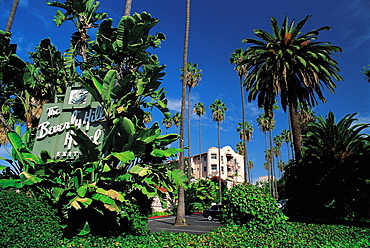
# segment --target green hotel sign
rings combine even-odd
[[[72,137],[71,132],[71,126],[74,126],[80,129],[97,145],[101,145],[107,131],[107,124],[103,109],[99,103],[93,101],[91,96],[86,89],[79,87],[69,87],[63,103],[48,103],[43,106],[43,110],[37,130],[33,153],[39,157],[42,150],[45,150],[49,152],[52,158],[61,159],[73,160],[79,157],[81,153],[76,142]]]

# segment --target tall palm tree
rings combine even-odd
[[[5,30],[3,31],[7,32],[10,32],[12,25],[15,15],[19,2],[19,0],[13,0],[12,8],[11,9],[8,19]]]
[[[187,117],[188,123],[188,155],[189,161],[188,180],[190,184],[191,176],[191,171],[190,167],[192,163],[191,158],[191,134],[190,136],[191,130],[190,132],[191,128],[190,122],[191,124],[190,111],[190,97],[191,89],[197,86],[202,77],[202,70],[197,68],[198,65],[196,63],[188,62],[186,66],[186,73],[188,93],[187,97],[188,99],[188,113]],[[185,72],[184,68],[181,68],[182,75],[180,75],[180,79],[183,80]]]
[[[218,165],[219,177],[218,182],[219,180],[219,191],[220,203],[222,203],[221,176],[221,161],[220,139],[220,124],[225,118],[225,113],[227,109],[226,104],[221,101],[222,100],[216,99],[210,106],[212,113],[212,117],[214,121],[217,121],[218,125]]]
[[[268,151],[268,158],[273,157],[272,152],[272,131],[275,127],[275,121],[273,118],[273,114],[269,116],[266,116],[266,113],[260,113],[257,119],[257,122],[259,126],[259,128],[264,134],[266,150],[265,149],[266,154]],[[271,178],[274,176],[274,168],[273,161],[274,160],[270,159],[266,161],[270,164],[268,168],[269,168],[269,172],[268,177],[271,193],[274,198],[275,198],[276,192],[276,188],[274,184],[275,181]],[[269,133],[269,140],[270,142],[267,141],[267,133]]]
[[[254,45],[247,49],[247,58],[244,62],[250,72],[246,78],[245,83],[246,87],[249,92],[248,100],[251,101],[257,99],[260,107],[264,106],[265,112],[269,116],[271,112],[271,107],[276,97],[280,94],[282,108],[286,111],[288,106],[293,136],[293,141],[296,158],[299,158],[302,140],[299,119],[298,120],[297,109],[298,103],[314,107],[317,103],[316,94],[322,102],[326,102],[321,89],[325,87],[329,89],[330,92],[334,92],[336,85],[333,80],[342,80],[342,77],[338,74],[339,70],[337,63],[332,57],[334,53],[342,51],[340,47],[332,45],[328,42],[316,42],[320,31],[331,29],[327,26],[312,30],[306,33],[301,33],[300,31],[311,15],[309,15],[295,25],[294,20],[288,23],[288,15],[284,18],[281,28],[275,18],[271,18],[272,34],[256,28],[253,33],[260,39],[244,39],[243,42]]]
[[[288,153],[288,160],[291,159],[290,152],[289,142],[290,144],[291,142],[291,133],[289,129],[286,129],[282,130],[281,136],[283,140],[286,144]]]
[[[245,142],[249,142],[252,137],[253,131],[254,131],[253,128],[252,124],[248,122],[241,122],[243,123],[238,123],[237,132],[239,132],[240,136],[240,138],[244,143],[244,145],[245,149],[243,154],[244,158],[244,172],[245,182],[251,182],[249,181],[250,177],[250,170],[248,166],[248,156],[247,143]]]
[[[242,63],[246,58],[246,53],[243,49],[239,48],[240,49],[235,49],[233,53],[231,54],[230,61],[231,64],[235,64],[235,68],[234,69],[239,77],[241,94],[242,112],[242,123],[245,123],[245,95],[244,91],[243,78],[247,76],[248,72],[246,65]],[[247,165],[248,161],[247,144],[246,145],[247,140],[242,139],[245,144],[244,143],[246,150],[245,148],[244,159],[244,171],[245,182],[247,182],[248,175],[250,171]],[[242,131],[245,133],[245,130]]]
[[[181,117],[185,116],[186,93],[187,79],[187,71],[186,67],[187,63],[189,37],[190,17],[190,0],[186,0],[186,17],[185,26],[184,45],[183,60],[183,64],[184,72],[183,70],[184,77],[182,81],[182,86],[181,107]],[[179,186],[178,195],[178,207],[176,212],[176,216],[174,226],[182,226],[186,225],[185,212],[185,199],[184,186]],[[179,148],[184,149],[184,133],[185,129],[184,127],[185,123],[184,118],[181,118],[180,131],[180,141]],[[184,153],[182,150],[179,155],[179,169],[184,172]]]
[[[206,112],[204,104],[200,102],[194,105],[194,107],[193,112],[197,114],[199,118],[199,146],[200,166],[201,164],[202,145],[202,131],[201,116]],[[199,168],[199,178],[201,178],[201,175],[202,171],[200,167]]]
[[[182,118],[180,113],[178,112],[177,112],[170,118],[172,118],[172,122],[176,127],[176,131],[178,134],[178,127],[180,126],[181,122],[181,118]]]
[[[12,127],[6,120],[1,110],[0,112],[0,120],[2,124],[2,126],[0,126],[0,131],[2,139],[1,144],[6,143],[7,143],[7,139],[5,134],[6,134],[8,130],[10,131],[14,131]],[[10,32],[14,18],[16,11],[18,6],[19,0],[13,0],[12,8],[11,9],[6,26],[4,31],[6,32]]]
[[[173,122],[173,121],[171,117],[163,117],[162,121],[162,125],[165,126],[166,130],[166,134],[168,133],[168,129],[172,126]]]
[[[236,149],[240,155],[243,155],[244,153],[245,145],[244,147],[244,142],[239,141],[236,146]]]
[[[126,0],[125,3],[124,16],[130,16],[132,3],[132,0]]]

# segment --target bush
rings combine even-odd
[[[234,186],[226,192],[223,203],[224,205],[222,215],[222,224],[241,225],[245,225],[250,228],[261,230],[275,230],[282,226],[286,223],[287,218],[277,206],[276,200],[271,197],[266,191],[259,187],[248,184]]]
[[[41,243],[43,247],[59,247],[58,243],[62,236],[62,232],[59,224],[59,220],[55,211],[47,204],[41,200],[32,198],[32,194],[21,192],[17,193],[13,191],[0,190],[0,247],[40,247]]]

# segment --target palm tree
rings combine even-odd
[[[194,105],[194,107],[193,112],[197,114],[199,118],[199,147],[200,165],[201,163],[202,145],[202,130],[201,117],[204,113],[205,115],[205,107],[203,103],[199,102],[198,103]],[[199,168],[199,178],[201,178],[201,174],[202,172],[201,168]]]
[[[244,142],[239,141],[236,146],[236,149],[240,155],[243,155],[244,153],[245,148],[244,143]]]
[[[245,174],[244,172],[245,182],[248,182],[250,178],[249,173],[250,175],[250,171],[248,166],[248,153],[247,146],[246,142],[250,140],[252,136],[253,130],[254,132],[252,124],[248,122],[241,122],[243,123],[238,123],[237,132],[239,132],[240,135],[240,139],[243,140],[245,149],[243,154],[244,158],[244,166]]]
[[[290,144],[291,142],[291,133],[289,129],[286,129],[282,130],[281,136],[283,140],[286,144],[288,153],[288,160],[291,159],[290,152],[289,142]]]
[[[181,123],[181,114],[178,112],[177,112],[170,118],[172,118],[172,122],[176,127],[176,131],[178,134],[178,128]]]
[[[7,143],[7,141],[6,134],[8,130],[10,131],[14,131],[11,125],[10,126],[3,115],[2,111],[0,111],[0,118],[2,125],[0,128],[0,132],[1,134],[0,136],[2,140],[0,143],[2,144]],[[16,11],[18,6],[19,0],[13,0],[12,8],[11,9],[8,20],[6,25],[5,32],[10,32],[14,18]]]
[[[227,109],[226,104],[221,101],[222,100],[216,99],[211,105],[210,107],[212,112],[212,117],[214,121],[217,121],[218,125],[218,160],[219,182],[219,189],[220,203],[222,203],[221,176],[221,161],[220,139],[220,124],[225,118],[225,113]]]
[[[336,87],[333,78],[338,81],[343,79],[338,73],[339,69],[337,63],[331,56],[336,52],[342,52],[341,47],[330,45],[330,42],[316,42],[320,31],[331,29],[327,26],[312,30],[304,34],[299,31],[311,16],[309,14],[295,26],[294,20],[288,23],[288,16],[286,16],[281,27],[278,24],[275,18],[271,18],[272,34],[256,28],[253,33],[260,39],[244,39],[243,42],[254,45],[247,49],[247,58],[244,62],[250,72],[246,78],[245,83],[246,87],[249,92],[248,100],[251,101],[257,99],[260,107],[264,106],[267,116],[271,114],[271,107],[276,97],[280,94],[282,108],[286,111],[288,106],[293,136],[294,149],[296,158],[299,158],[302,140],[299,119],[298,120],[297,109],[298,103],[312,107],[317,104],[316,95],[322,102],[326,102],[321,89],[325,87],[332,93]]]
[[[244,91],[243,78],[247,76],[248,71],[246,65],[241,63],[246,59],[246,53],[243,49],[239,48],[240,49],[233,50],[235,51],[231,54],[230,61],[231,64],[235,64],[235,68],[234,69],[239,77],[241,93],[242,111],[242,123],[245,123],[245,95]],[[242,139],[245,144],[246,150],[245,148],[244,159],[245,182],[247,182],[248,175],[250,171],[247,166],[248,160],[247,146],[246,144],[247,140]],[[241,130],[244,132],[245,134],[245,130]]]
[[[275,127],[275,121],[273,118],[273,114],[269,116],[266,116],[266,113],[260,113],[257,119],[258,126],[259,124],[259,128],[264,134],[265,144],[266,148],[265,152],[268,152],[272,154],[267,155],[272,158],[273,157],[272,152],[272,131]],[[274,160],[270,159],[266,161],[270,163],[269,167],[269,173],[268,177],[271,193],[274,198],[275,198],[276,194],[276,188],[274,184],[274,181],[272,181],[272,177],[274,176],[274,168],[273,161]],[[267,137],[267,132],[269,132],[269,138],[270,142],[268,144]]]
[[[249,177],[249,182],[252,183],[252,178],[251,171],[254,167],[254,162],[250,160],[248,162],[248,168],[250,172],[249,174],[250,178]]]
[[[368,162],[370,151],[370,136],[368,132],[370,124],[353,123],[357,121],[354,114],[348,114],[337,122],[333,113],[329,112],[326,118],[319,115],[317,122],[308,123],[309,132],[303,135],[303,141],[302,156],[297,165],[290,168],[295,170],[296,172],[290,176],[289,180],[298,183],[305,183],[296,190],[306,189],[312,192],[311,194],[323,205],[333,201],[339,217],[348,214],[353,214],[351,207],[358,200],[359,194],[359,186],[363,183],[364,174],[368,175]],[[304,194],[307,192],[298,192],[298,194]]]
[[[132,4],[132,0],[126,0],[124,12],[124,16],[130,16],[131,8]]]
[[[198,65],[196,63],[188,62],[186,66],[186,73],[188,93],[187,98],[188,96],[188,114],[187,118],[188,122],[188,156],[190,165],[192,164],[191,157],[191,137],[190,133],[191,127],[190,122],[191,124],[190,111],[190,97],[191,89],[197,86],[199,82],[201,79],[202,74],[202,70],[197,68]],[[180,75],[180,78],[183,82],[185,72],[184,68],[181,68],[182,75]],[[191,170],[188,170],[188,180],[190,184],[191,176]]]
[[[162,125],[165,126],[166,130],[166,134],[168,133],[168,129],[172,126],[173,122],[172,118],[170,117],[164,117],[162,120]]]
[[[19,0],[13,0],[12,8],[11,9],[8,19],[5,30],[3,31],[7,32],[10,32],[14,18],[16,11],[18,6]]]
[[[182,81],[182,86],[181,107],[181,116],[185,116],[186,93],[187,79],[187,71],[186,67],[187,63],[189,37],[190,15],[190,0],[186,0],[186,15],[185,28],[184,43],[183,64],[184,72],[183,70],[184,77]],[[176,212],[176,216],[174,226],[182,226],[186,225],[185,212],[185,199],[184,186],[179,186],[178,195],[178,207]],[[184,133],[185,129],[184,127],[185,123],[184,118],[181,118],[180,131],[180,141],[179,148],[184,149]],[[184,172],[184,154],[183,149],[179,155],[179,169]]]

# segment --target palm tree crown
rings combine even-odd
[[[212,113],[212,117],[214,121],[221,122],[225,119],[225,112],[227,109],[226,104],[220,100],[218,99],[216,99],[210,106]]]
[[[198,102],[198,103],[194,105],[194,107],[193,112],[200,117],[201,115],[205,114],[206,111],[205,108],[204,104],[200,102]]]
[[[339,70],[337,63],[332,57],[334,53],[343,51],[340,47],[332,45],[328,42],[316,42],[320,31],[329,30],[331,27],[325,26],[302,34],[301,30],[304,25],[311,16],[309,15],[295,25],[294,20],[288,23],[288,15],[285,18],[280,28],[275,18],[271,18],[272,34],[256,28],[253,33],[260,39],[244,39],[243,42],[254,45],[247,49],[247,57],[243,62],[247,67],[250,72],[245,80],[246,89],[250,92],[247,100],[251,101],[257,99],[259,107],[264,107],[267,116],[271,116],[273,102],[280,93],[281,104],[284,111],[289,107],[294,140],[294,147],[297,155],[301,146],[301,137],[297,112],[297,106],[299,102],[303,105],[313,106],[317,105],[316,94],[321,101],[326,102],[321,89],[325,87],[334,93],[336,86],[333,80],[342,80],[342,77],[338,74]]]
[[[198,64],[190,62],[189,63],[188,61],[186,70],[187,76],[187,85],[189,88],[193,88],[198,85],[202,78],[202,70],[197,68]],[[183,81],[184,77],[183,72],[184,74],[184,68],[182,68],[180,69],[182,73],[180,76],[181,81]]]
[[[248,122],[243,122],[245,123],[238,123],[237,132],[239,132],[241,141],[242,140],[249,141],[252,137],[254,129],[253,128],[252,124]]]

